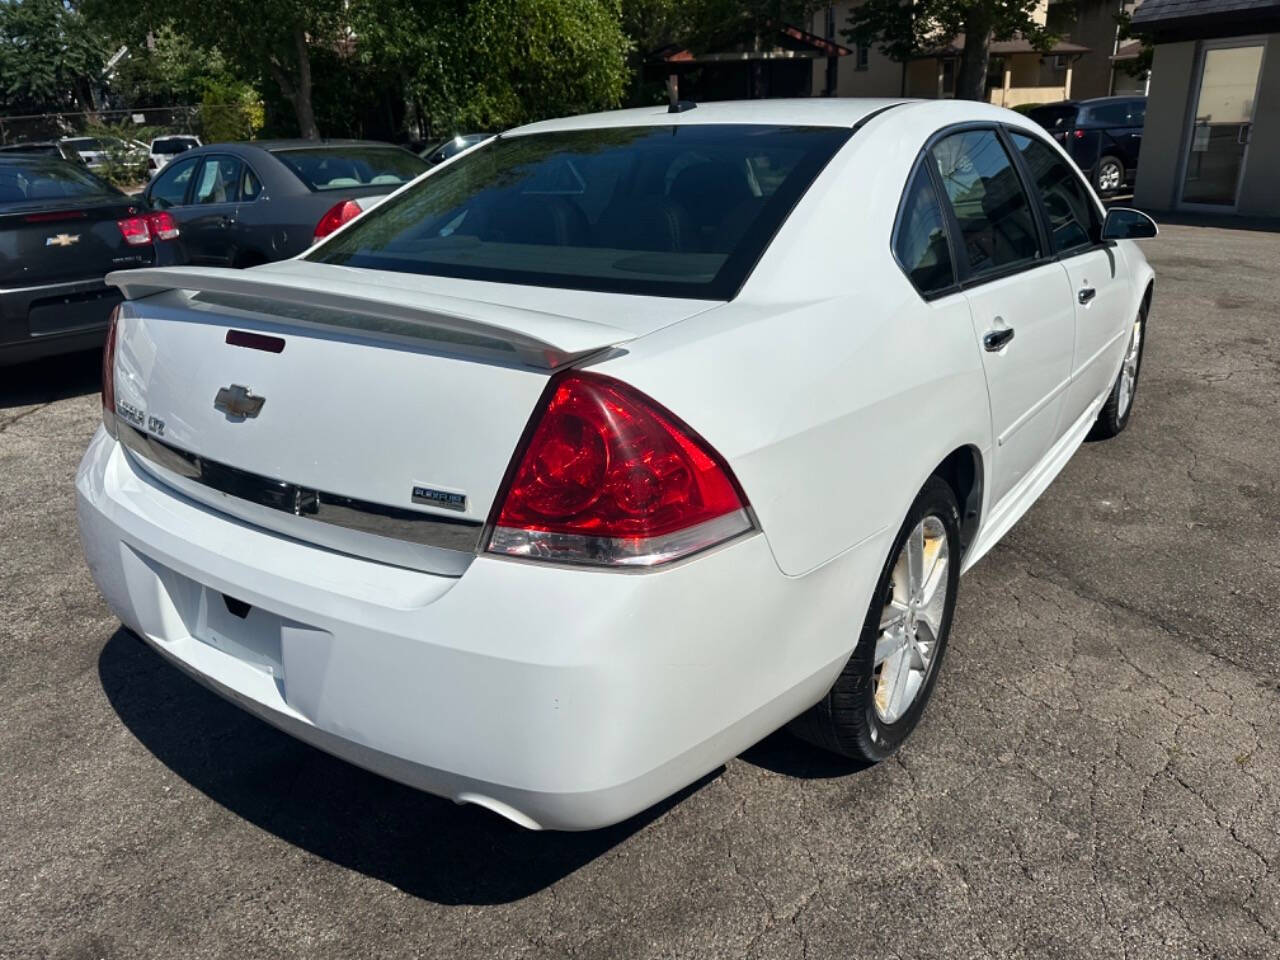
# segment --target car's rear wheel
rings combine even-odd
[[[892,755],[917,724],[929,698],[943,658],[955,604],[960,562],[959,513],[955,494],[946,482],[933,476],[918,495],[894,541],[853,653],[842,672],[825,698],[790,724],[792,732],[813,744],[855,759],[877,762]]]
[[[1145,333],[1146,307],[1139,312],[1132,326],[1122,365],[1110,393],[1099,412],[1098,417],[1086,439],[1092,440],[1110,439],[1124,430],[1131,415],[1138,382],[1145,343]]]
[[[1095,188],[1100,195],[1109,195],[1118,192],[1123,185],[1124,177],[1124,165],[1119,159],[1113,156],[1104,156],[1099,160],[1094,177]]]

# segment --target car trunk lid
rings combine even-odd
[[[454,576],[469,563],[516,446],[552,371],[582,357],[626,343],[645,331],[707,308],[707,302],[596,295],[594,306],[579,298],[557,311],[553,294],[529,297],[527,288],[454,284],[321,265],[297,264],[292,268],[239,271],[214,268],[142,269],[108,276],[125,294],[117,332],[115,393],[118,431],[144,469],[185,494],[259,525],[348,553]],[[587,318],[587,313],[611,318],[608,324]]]
[[[9,240],[10,254],[0,258],[0,287],[9,288],[33,286],[101,277],[109,271],[152,264],[154,256],[153,245],[128,245],[118,225],[118,221],[136,215],[139,207],[126,197],[102,197],[75,203],[26,203],[0,208],[0,230]]]

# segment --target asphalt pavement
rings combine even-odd
[[[97,358],[83,356],[0,370],[0,957],[109,958],[678,958],[1266,958],[1280,958],[1280,338],[1280,233],[1174,225],[1145,247],[1159,274],[1136,410],[1128,432],[1111,442],[1087,444],[1017,527],[963,581],[946,665],[923,723],[895,760],[861,770],[776,734],[673,799],[619,827],[587,834],[536,834],[375,777],[298,743],[206,692],[120,629],[91,584],[77,541],[72,485],[75,466],[99,419]]]

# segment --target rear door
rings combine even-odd
[[[949,213],[954,247],[986,374],[995,447],[991,486],[992,504],[1002,499],[1040,462],[1058,437],[1064,397],[1070,378],[1075,319],[1067,277],[1061,265],[1051,258],[1017,167],[996,128],[964,128],[939,140],[929,151]]]
[[[191,263],[199,265],[232,266],[236,245],[236,220],[243,174],[243,163],[238,158],[224,154],[211,154],[203,157],[193,176],[193,185],[179,219],[181,231]]]
[[[1099,395],[1109,389],[1124,350],[1128,328],[1129,283],[1127,266],[1113,244],[1100,242],[1102,216],[1090,192],[1074,168],[1045,142],[1023,131],[1010,130],[1010,138],[1041,205],[1049,230],[1051,247],[1066,272],[1074,301],[1076,335],[1071,368],[1071,383],[1066,393],[1063,414],[1063,429],[1076,421]]]

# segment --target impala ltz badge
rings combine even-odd
[[[413,485],[412,490],[412,501],[416,503],[438,507],[456,511],[466,511],[466,495],[460,492],[437,489],[418,485]]]
[[[265,398],[255,395],[246,387],[236,384],[219,389],[214,400],[215,409],[224,412],[228,417],[239,418],[254,418],[259,414],[265,402]]]

